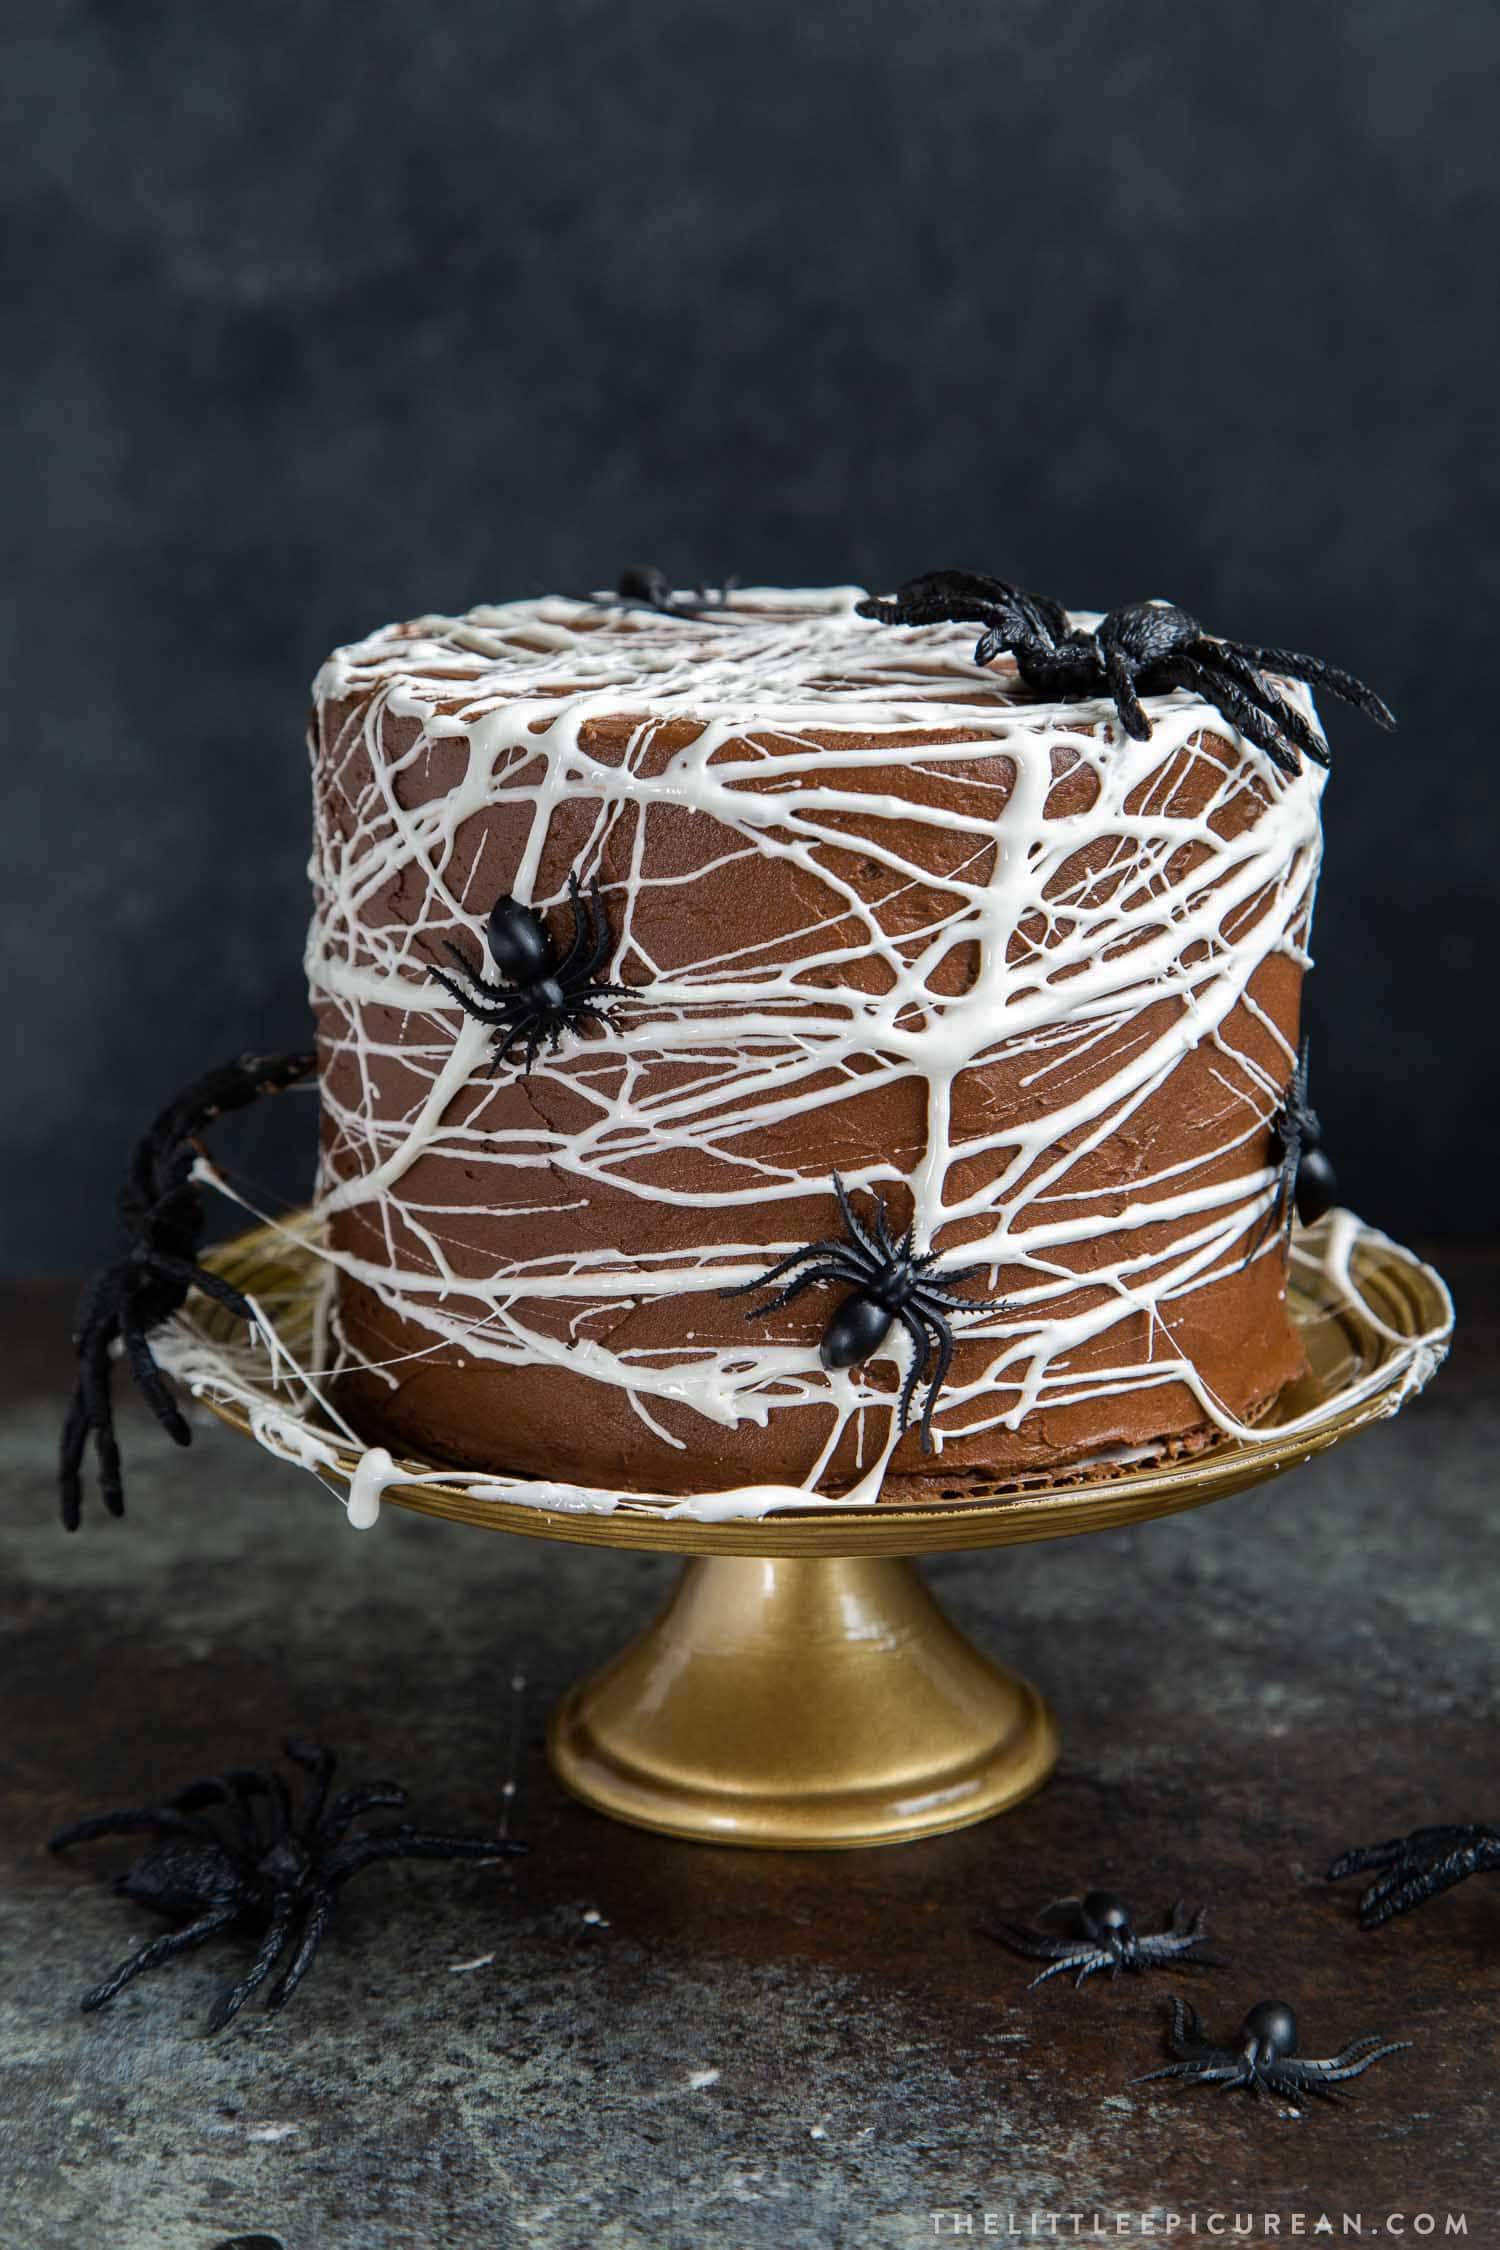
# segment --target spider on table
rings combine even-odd
[[[1016,1952],[1051,1964],[1030,1981],[1032,1987],[1076,1969],[1075,1990],[1094,1974],[1107,1971],[1113,1980],[1123,1970],[1135,1973],[1166,1964],[1197,1969],[1223,1966],[1222,1962],[1191,1954],[1205,1934],[1206,1909],[1189,1914],[1181,1900],[1173,1904],[1161,1931],[1138,1934],[1130,1909],[1123,1900],[1102,1891],[1090,1891],[1080,1898],[1060,1900],[1046,1910],[1040,1919],[1053,1925],[1052,1931],[1035,1931],[1007,1920],[981,1924],[982,1932]]]
[[[1359,1902],[1360,1926],[1373,1929],[1478,1873],[1500,1872],[1500,1828],[1477,1824],[1424,1827],[1399,1838],[1345,1852],[1330,1866],[1326,1880],[1337,1883],[1356,1875],[1374,1874],[1378,1879],[1367,1888]]]
[[[1137,2082],[1171,2079],[1246,2088],[1259,2098],[1269,2092],[1293,2102],[1308,2092],[1333,2101],[1342,2098],[1335,2082],[1359,2076],[1378,2060],[1410,2047],[1410,2041],[1386,2041],[1371,2035],[1352,2042],[1332,2057],[1321,2059],[1297,2057],[1298,2025],[1294,2011],[1282,2001],[1263,2001],[1245,2015],[1231,2045],[1216,2047],[1205,2041],[1196,2009],[1176,1996],[1168,2004],[1167,2047],[1176,2060],[1162,2068],[1143,2074]]]
[[[229,2023],[289,1950],[290,1961],[265,2003],[273,2013],[286,2003],[310,1967],[345,1882],[376,1861],[407,1859],[494,1860],[526,1851],[526,1845],[495,1836],[431,1834],[403,1822],[348,1835],[351,1825],[375,1807],[404,1807],[408,1792],[391,1782],[378,1782],[328,1798],[337,1758],[323,1746],[296,1740],[284,1744],[285,1754],[310,1777],[301,1805],[295,1808],[285,1781],[275,1770],[233,1769],[193,1782],[162,1805],[107,1813],[78,1822],[50,1839],[54,1853],[113,1834],[146,1833],[156,1840],[114,1883],[116,1893],[168,1917],[188,1917],[184,1926],[146,1943],[82,1997],[85,2012],[103,2008],[137,1975],[240,1926],[260,1929],[262,1941],[246,1974],[221,1992],[208,2018],[211,2033]]]

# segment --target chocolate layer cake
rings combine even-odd
[[[1009,658],[976,668],[971,625],[896,630],[856,613],[859,590],[747,591],[693,613],[549,598],[392,627],[334,655],[315,684],[316,909],[307,958],[321,1041],[323,1203],[330,1214],[340,1406],[368,1439],[449,1462],[672,1495],[768,1484],[918,1501],[1069,1464],[1108,1466],[1145,1448],[1191,1449],[1260,1414],[1302,1363],[1287,1312],[1273,1124],[1291,1075],[1319,845],[1319,771],[1285,771],[1186,691],[1146,698],[1150,739],[1132,740],[1108,701],[1049,703],[1024,689]],[[760,1290],[726,1297],[810,1244],[854,1242],[835,1174],[867,1239],[879,1213],[950,1298],[951,1367],[933,1330],[904,1433],[899,1398],[917,1346],[901,1321],[860,1365],[826,1368],[819,1347],[851,1286],[809,1258]],[[526,973],[626,989],[515,1035]],[[536,957],[494,951],[494,908],[503,926]],[[815,1283],[767,1313],[780,1289],[812,1272]]]

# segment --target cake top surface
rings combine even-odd
[[[585,716],[628,712],[721,724],[858,730],[879,727],[929,733],[951,728],[979,737],[1044,726],[1083,735],[1114,719],[1109,700],[1054,702],[1024,689],[1010,657],[977,667],[973,624],[945,623],[899,630],[855,612],[865,589],[845,586],[819,589],[740,588],[699,608],[688,592],[675,612],[629,605],[607,595],[584,600],[553,596],[475,608],[460,617],[430,615],[386,627],[333,653],[315,683],[315,693],[334,701],[383,693],[396,713],[471,719],[503,704],[567,701]],[[1198,702],[1180,691],[1146,700],[1162,710]],[[1201,706],[1205,725],[1232,733],[1208,706]],[[1087,630],[1098,620],[1082,611],[1071,620]]]

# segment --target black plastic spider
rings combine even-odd
[[[1390,2042],[1371,2036],[1354,2041],[1327,2060],[1295,2057],[1299,2029],[1294,2011],[1282,2001],[1260,2002],[1245,2016],[1230,2047],[1214,2047],[1204,2040],[1199,2015],[1189,2003],[1175,1997],[1169,2002],[1168,2049],[1178,2059],[1163,2068],[1142,2075],[1137,2083],[1170,2078],[1248,2088],[1258,2097],[1270,2092],[1293,2102],[1309,2092],[1334,2101],[1342,2098],[1334,2082],[1360,2076],[1374,2061],[1410,2047],[1411,2041]]]
[[[1112,609],[1091,632],[1075,628],[1062,605],[983,574],[942,570],[907,581],[891,599],[868,598],[856,605],[857,613],[883,623],[916,626],[943,621],[982,623],[986,628],[974,651],[981,666],[1010,651],[1022,681],[1036,692],[1065,700],[1110,696],[1127,733],[1137,740],[1149,739],[1153,727],[1138,697],[1184,688],[1212,704],[1286,774],[1300,771],[1299,751],[1326,767],[1328,750],[1316,728],[1266,681],[1266,673],[1313,683],[1358,708],[1384,730],[1397,723],[1385,703],[1356,678],[1316,658],[1286,650],[1242,644],[1212,636],[1186,611],[1161,601]]]
[[[1031,1980],[1032,1987],[1068,1971],[1076,1969],[1075,1989],[1091,1975],[1107,1970],[1113,1980],[1124,1970],[1136,1973],[1168,1963],[1195,1969],[1224,1966],[1208,1957],[1187,1957],[1205,1936],[1206,1908],[1189,1915],[1182,1901],[1174,1902],[1162,1931],[1138,1935],[1130,1909],[1122,1900],[1106,1892],[1092,1891],[1080,1898],[1063,1899],[1045,1911],[1040,1920],[1052,1925],[1057,1934],[1033,1930],[1007,1920],[985,1924],[982,1931],[1017,1953],[1052,1963]]]
[[[1373,1929],[1478,1873],[1500,1872],[1500,1829],[1481,1824],[1424,1828],[1380,1844],[1351,1850],[1336,1860],[1328,1870],[1327,1880],[1335,1883],[1356,1875],[1375,1873],[1380,1879],[1368,1887],[1359,1901],[1360,1926]]]
[[[347,1835],[352,1822],[374,1808],[404,1806],[408,1792],[386,1781],[327,1796],[337,1760],[326,1747],[288,1740],[284,1753],[312,1778],[297,1809],[279,1772],[237,1768],[193,1782],[162,1806],[109,1813],[83,1820],[50,1839],[53,1852],[109,1835],[144,1832],[159,1838],[113,1884],[115,1892],[168,1917],[190,1917],[185,1926],[148,1942],[81,1998],[85,2012],[103,2007],[134,1977],[241,1925],[264,1932],[247,1974],[219,1995],[208,2020],[211,2033],[223,2027],[264,1982],[289,1947],[292,1959],[265,2003],[269,2011],[279,2010],[307,1973],[344,1884],[375,1861],[417,1858],[487,1860],[523,1853],[528,1846],[497,1837],[431,1835],[403,1822]],[[205,1815],[212,1808],[224,1815],[219,1826]]]
[[[163,1109],[133,1147],[119,1208],[131,1245],[117,1261],[92,1275],[80,1296],[73,1338],[79,1373],[63,1432],[60,1471],[62,1521],[70,1532],[78,1527],[81,1509],[81,1467],[90,1433],[94,1439],[102,1496],[110,1514],[124,1515],[122,1476],[113,1418],[111,1354],[117,1340],[146,1403],[167,1433],[182,1446],[191,1443],[190,1430],[146,1340],[197,1288],[245,1320],[254,1319],[253,1307],[237,1289],[196,1262],[207,1217],[193,1170],[203,1152],[197,1136],[222,1113],[247,1106],[261,1093],[279,1091],[307,1077],[316,1067],[315,1053],[302,1051],[277,1057],[243,1054],[196,1079]]]
[[[724,609],[738,581],[732,577],[726,579],[722,587],[712,590],[699,585],[691,598],[678,593],[667,574],[652,566],[637,565],[622,572],[616,586],[616,602],[625,607],[649,608],[659,614],[689,618]]]
[[[526,1047],[525,1075],[529,1073],[544,1043],[556,1053],[564,1027],[581,1021],[612,1022],[614,1013],[595,1004],[602,1000],[635,997],[634,987],[593,981],[612,949],[613,939],[596,879],[584,900],[576,875],[569,875],[569,891],[574,930],[569,948],[559,961],[554,940],[537,912],[507,894],[498,900],[487,918],[486,940],[490,956],[510,987],[490,985],[451,939],[443,942],[476,989],[468,992],[440,968],[429,973],[476,1020],[495,1027],[496,1037],[486,1074],[492,1074],[520,1042]]]
[[[830,1370],[854,1367],[872,1357],[898,1320],[911,1339],[912,1353],[899,1396],[898,1432],[906,1432],[915,1389],[935,1349],[936,1365],[920,1418],[921,1450],[931,1451],[931,1415],[952,1361],[954,1341],[946,1314],[1002,1312],[1009,1308],[999,1299],[964,1298],[953,1293],[955,1286],[988,1269],[980,1264],[931,1279],[927,1273],[939,1254],[935,1250],[914,1257],[912,1226],[897,1243],[890,1236],[884,1202],[876,1193],[874,1220],[868,1229],[857,1216],[839,1174],[831,1180],[846,1231],[846,1240],[823,1239],[789,1254],[750,1281],[720,1291],[728,1299],[766,1286],[806,1262],[808,1267],[764,1305],[749,1309],[747,1319],[767,1318],[813,1284],[845,1282],[855,1291],[839,1303],[825,1329],[819,1353],[821,1365]]]
[[[1278,1189],[1265,1225],[1257,1239],[1256,1248],[1271,1234],[1287,1234],[1294,1210],[1302,1225],[1311,1225],[1336,1206],[1338,1191],[1335,1170],[1323,1149],[1321,1122],[1308,1101],[1309,1042],[1304,1039],[1284,1098],[1270,1124],[1270,1162],[1279,1168]]]

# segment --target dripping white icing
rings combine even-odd
[[[374,1209],[387,1250],[380,1259],[329,1253],[394,1312],[473,1361],[568,1368],[620,1389],[654,1431],[653,1402],[673,1401],[726,1428],[830,1397],[838,1412],[797,1504],[804,1505],[849,1422],[860,1430],[862,1481],[845,1504],[873,1501],[895,1440],[893,1393],[751,1331],[733,1349],[617,1350],[589,1329],[621,1304],[744,1282],[797,1238],[643,1257],[598,1247],[509,1264],[478,1280],[449,1251],[462,1237],[462,1206],[425,1204],[410,1178],[420,1158],[548,1172],[560,1238],[594,1182],[726,1213],[806,1195],[807,1177],[740,1153],[747,1139],[838,1095],[914,1076],[925,1086],[926,1144],[909,1180],[919,1249],[964,1220],[963,1262],[1026,1270],[1007,1312],[963,1326],[992,1347],[981,1371],[946,1388],[933,1427],[975,1435],[1052,1405],[1180,1382],[1222,1430],[1238,1427],[1164,1329],[1166,1308],[1242,1261],[1276,1190],[1259,1156],[1293,1058],[1284,1038],[1274,1072],[1235,1046],[1228,1023],[1242,1003],[1270,1031],[1247,991],[1258,967],[1280,951],[1303,961],[1319,856],[1319,769],[1283,778],[1204,703],[1182,694],[1150,699],[1151,741],[1131,742],[1106,704],[1049,706],[1009,699],[1005,674],[975,671],[971,627],[896,632],[853,615],[858,589],[737,594],[732,613],[689,621],[544,599],[388,629],[331,659],[315,686],[321,701],[357,700],[345,733],[322,747],[309,982],[359,1094],[322,1093],[333,1130],[319,1210]],[[712,954],[649,982],[649,1006],[623,1014],[603,1060],[583,1042],[539,1058],[533,1076],[565,1083],[586,1114],[572,1129],[495,1123],[472,1100],[490,1041],[428,978],[442,936],[465,931],[473,958],[500,873],[458,895],[449,877],[464,824],[503,804],[526,841],[505,882],[533,905],[550,825],[563,808],[588,810],[587,879],[615,828],[634,822],[628,873],[605,886],[619,954],[652,965],[636,924],[643,887],[663,882],[644,841],[657,805],[702,815],[750,882],[769,860],[806,874],[820,905],[795,965]],[[1067,1185],[1071,1165],[1124,1128],[1193,1047],[1216,1047],[1226,1094],[1216,1143],[1186,1165],[1132,1182],[1130,1203],[1108,1217]],[[956,1140],[954,1093],[966,1070],[1001,1051],[1029,1058],[1037,1111]],[[927,928],[900,936],[827,856],[851,831],[890,892],[938,887],[949,904]],[[990,755],[997,785],[971,785],[961,807],[860,785],[896,762],[931,777]],[[374,1009],[395,1010],[414,1091],[402,1115],[373,1100]],[[1186,815],[1171,795],[1193,738],[1206,735],[1234,750],[1203,808]],[[650,1161],[686,1144],[718,1155],[724,1186],[689,1197],[649,1175]],[[896,823],[973,841],[959,870],[936,876],[897,849]],[[1074,1371],[1078,1350],[1145,1314],[1151,1346],[1105,1370]],[[1048,812],[1055,750],[1092,775],[1096,796],[1086,815]],[[438,745],[455,754],[457,779],[428,801],[403,805],[400,785]],[[1116,1237],[1122,1249],[1091,1272],[1086,1310],[1057,1310],[1079,1287],[1069,1247]],[[959,995],[937,998],[929,980],[955,945],[977,950],[978,970]],[[1081,845],[1118,838],[1119,883],[1069,876]],[[628,712],[635,730],[618,764],[590,753],[584,730]],[[1261,803],[1254,824],[1229,837],[1216,824],[1250,771]],[[527,1321],[527,1308],[551,1300],[582,1308],[566,1341]],[[663,724],[687,719],[691,739],[658,771],[642,770]],[[1069,1088],[1102,1041],[1121,1058],[1103,1084]],[[385,886],[405,877],[408,919],[374,909]],[[1170,1221],[1171,1243],[1142,1256],[1137,1229]],[[982,1158],[978,1192],[955,1183],[957,1158]],[[1243,1169],[1205,1185],[1209,1159],[1227,1154]],[[651,1071],[664,1057],[690,1074],[664,1088]],[[904,1176],[878,1160],[857,1174],[864,1185]],[[827,934],[840,918],[858,929],[851,944]],[[393,752],[388,722],[412,738]]]
[[[371,1448],[363,1453],[349,1481],[347,1500],[347,1515],[351,1527],[362,1530],[373,1528],[378,1521],[383,1493],[393,1483],[400,1481],[400,1474],[389,1452],[382,1448]]]

